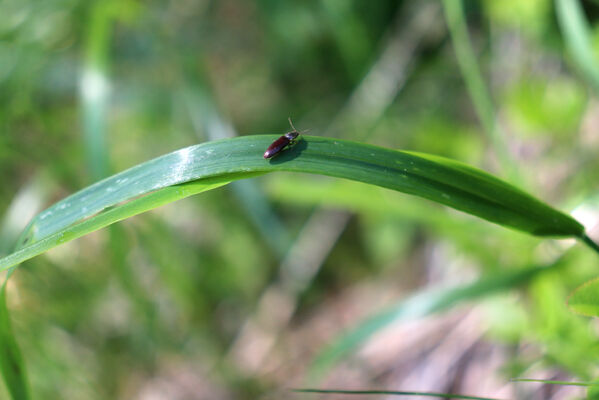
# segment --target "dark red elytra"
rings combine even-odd
[[[288,118],[290,125],[293,130],[284,134],[274,141],[267,149],[263,155],[264,159],[268,159],[273,157],[280,153],[283,149],[289,145],[292,145],[300,134],[295,128],[292,123],[290,118]]]

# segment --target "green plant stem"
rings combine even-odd
[[[336,390],[314,389],[291,389],[295,392],[306,393],[335,394],[360,395],[387,395],[410,396],[434,397],[474,400],[499,400],[495,398],[451,394],[445,393],[427,392],[405,391],[366,390]]]
[[[598,254],[599,254],[599,244],[598,244],[591,239],[588,235],[584,234],[583,233],[582,240],[583,242]]]
[[[509,381],[516,382],[534,382],[548,384],[552,384],[566,386],[580,386],[585,387],[598,386],[599,382],[574,382],[566,381],[548,380],[528,378],[514,378]]]

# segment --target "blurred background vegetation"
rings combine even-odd
[[[510,382],[513,377],[592,381],[598,372],[599,349],[597,321],[573,315],[566,307],[567,294],[597,273],[597,257],[583,246],[526,236],[423,200],[361,184],[315,176],[281,173],[236,183],[141,215],[57,248],[24,264],[8,283],[14,331],[24,355],[34,399],[196,399],[315,398],[319,395],[290,394],[286,389],[310,384],[324,387],[439,391],[508,398],[557,399],[586,396],[581,388]],[[595,66],[599,61],[599,3],[591,1],[545,0],[427,1],[287,0],[188,0],[166,1],[0,0],[0,210],[3,214],[0,249],[6,255],[29,219],[46,206],[106,176],[182,147],[227,136],[286,132],[290,115],[298,129],[310,129],[310,133],[441,155],[475,165],[505,179],[576,217],[591,229],[599,214],[599,107]],[[567,24],[578,9],[585,21],[582,40]],[[0,384],[0,399],[9,396]]]

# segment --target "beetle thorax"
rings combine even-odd
[[[295,139],[299,136],[299,132],[295,131],[290,131],[292,132],[286,132],[284,136],[290,141]]]

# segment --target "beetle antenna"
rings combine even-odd
[[[293,129],[293,132],[296,132],[300,134],[303,134],[310,131],[310,129],[303,130],[301,131],[297,131],[297,130],[294,126],[292,122],[290,117],[288,117],[288,120],[292,129]]]
[[[288,117],[288,121],[289,121],[291,128],[292,126],[293,131],[297,131],[292,122],[290,117]]]

